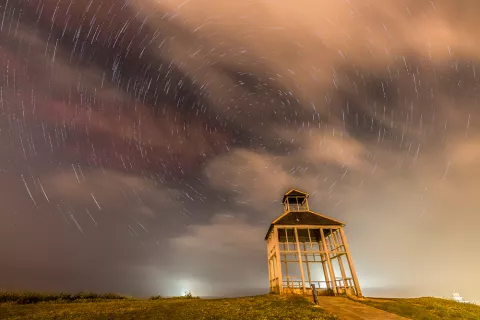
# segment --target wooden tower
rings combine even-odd
[[[362,296],[362,294],[343,228],[345,224],[310,210],[308,199],[309,195],[293,188],[283,196],[284,213],[272,222],[265,238],[267,245],[269,280],[271,293],[296,293],[310,295],[312,294],[311,286],[315,284],[318,294],[329,295],[344,294]]]

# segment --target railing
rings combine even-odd
[[[317,290],[324,291],[326,290],[331,292],[333,295],[333,285],[332,281],[305,281],[305,288],[307,294],[311,294],[311,285],[314,284]],[[297,280],[299,277],[290,277],[282,281],[283,289],[288,292],[298,292],[299,290],[303,290],[303,284],[301,280]],[[355,290],[354,283],[352,278],[346,278],[345,280],[346,286],[344,286],[344,280],[340,279],[335,280],[335,284],[337,289],[337,293],[345,292],[345,290]],[[298,278],[294,280],[292,278]]]
[[[311,285],[311,284],[315,284],[316,288],[319,289],[326,289],[330,286],[331,288],[331,282],[329,281],[305,281],[305,285],[306,289],[310,289]],[[283,280],[283,287],[285,288],[298,289],[303,289],[303,284],[301,280],[294,280],[288,279],[288,282],[287,280]]]
[[[335,283],[338,288],[355,288],[354,283],[352,278],[345,278],[345,284],[344,281],[341,279],[336,279]]]
[[[281,281],[284,283],[282,283],[284,288],[303,288],[303,284],[301,280],[297,280],[288,279]]]
[[[288,203],[287,202],[284,204],[284,208],[285,212],[289,212],[287,211],[293,212],[308,211],[309,209],[308,205],[306,203],[302,204]]]
[[[311,281],[309,282],[311,286],[311,284],[315,284],[315,287],[318,289],[328,289],[329,285],[331,288],[331,282],[329,281]]]

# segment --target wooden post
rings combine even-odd
[[[277,263],[275,253],[274,253],[271,258],[272,268],[272,275],[273,273],[272,280],[273,284],[272,285],[274,288],[274,292],[278,292],[279,290],[279,285],[278,281],[279,277],[278,274]]]
[[[331,286],[328,273],[325,263],[326,263],[326,259],[324,263],[323,258],[321,258],[322,260],[322,265],[325,279],[326,283],[327,289],[331,289]],[[321,257],[323,255],[322,253]]]
[[[327,236],[325,238],[329,252],[330,259],[332,266],[332,268],[335,272],[335,268],[333,268],[333,262],[336,257],[335,250],[335,248],[331,240],[332,239],[331,234],[331,229],[329,228],[330,229],[325,229],[330,231],[330,234]],[[336,281],[337,281],[336,275],[335,273],[334,278],[335,284],[338,289],[338,285]]]
[[[327,290],[331,290],[331,286],[328,271],[326,265],[325,266],[326,261],[326,257],[325,252],[324,254],[325,249],[322,250],[322,241],[318,241],[318,249],[320,254],[320,258],[323,270],[325,280],[327,288]],[[319,233],[323,232],[321,230],[321,229],[318,229]],[[325,258],[324,260],[324,256],[325,254]]]
[[[270,292],[272,292],[272,285],[271,280],[272,282],[271,265],[270,249],[271,245],[271,238],[267,239],[267,260],[268,266],[269,284]]]
[[[361,297],[363,296],[361,290],[356,272],[348,245],[345,234],[343,228],[339,228],[342,240],[345,250],[349,266],[354,283],[357,295],[357,296]]]
[[[296,227],[294,227],[294,231],[295,235],[297,250],[299,264],[301,277],[303,290],[303,294],[305,294],[306,293],[305,282],[303,267],[302,258],[300,249],[300,245],[299,241],[298,232]]]
[[[305,251],[304,255],[306,264],[308,280],[308,282],[310,285],[311,287],[311,280],[312,282],[311,274],[309,266],[308,256],[306,248],[306,243],[303,243],[304,247],[304,251]]]
[[[285,255],[285,275],[287,284],[287,288],[290,288],[290,283],[288,273],[288,261],[287,263],[288,257],[286,252]],[[286,228],[285,228],[286,244],[286,250],[284,251],[288,252],[290,251],[288,239],[288,233]]]
[[[339,260],[342,264],[343,267],[344,265],[343,259],[342,257],[347,254],[346,253],[345,248],[339,229],[337,229],[335,233],[336,237],[335,238],[339,246],[339,250],[337,250],[337,252],[339,251],[340,252],[340,256]],[[348,287],[351,288],[355,289],[355,287],[353,284],[353,278],[350,278],[348,282]],[[344,269],[345,271],[345,266]]]
[[[326,257],[328,269],[329,269],[330,277],[332,280],[331,285],[332,283],[332,288],[334,292],[335,296],[337,294],[336,285],[336,280],[335,275],[331,261],[328,247],[326,241],[325,236],[323,232],[324,228],[320,228],[320,233],[322,240],[323,245]]]
[[[346,295],[348,286],[347,282],[346,275],[342,259],[342,255],[344,254],[339,254],[338,251],[338,244],[335,238],[336,238],[336,234],[337,230],[333,233],[331,228],[331,236],[334,246],[336,249],[336,258],[339,264],[340,270],[342,275],[343,285]]]
[[[269,267],[270,271],[269,272],[270,276],[270,280],[271,292],[273,292],[275,291],[275,287],[274,278],[275,278],[273,268],[273,261],[271,258],[269,261]]]
[[[281,267],[280,249],[279,240],[279,232],[277,226],[275,226],[273,232],[273,242],[275,246],[275,257],[276,259],[275,268],[277,275],[278,287],[279,293],[282,293],[283,289],[283,283]]]

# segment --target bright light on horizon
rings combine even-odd
[[[199,296],[203,296],[207,293],[203,289],[204,286],[200,283],[199,282],[192,279],[178,279],[180,280],[175,280],[173,281],[174,285],[173,284],[172,288],[174,292],[171,296],[184,296],[188,293],[191,293],[192,295]]]

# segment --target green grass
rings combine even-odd
[[[480,306],[469,304],[463,304],[450,300],[435,298],[423,297],[425,298],[395,299],[368,299],[360,302],[376,308],[408,318],[416,320],[480,320]]]
[[[74,299],[59,299],[38,299],[36,303],[30,300],[11,298],[16,294],[10,294],[7,302],[0,303],[0,319],[66,319],[128,319],[143,320],[147,319],[170,320],[250,320],[290,319],[295,320],[332,320],[338,317],[329,314],[320,308],[314,307],[310,301],[300,296],[290,296],[268,295],[228,299],[214,299],[176,298],[165,298],[157,297],[153,299],[140,300],[128,298],[116,298],[112,300],[98,296],[87,299],[82,298]],[[38,295],[44,297],[49,295]]]

